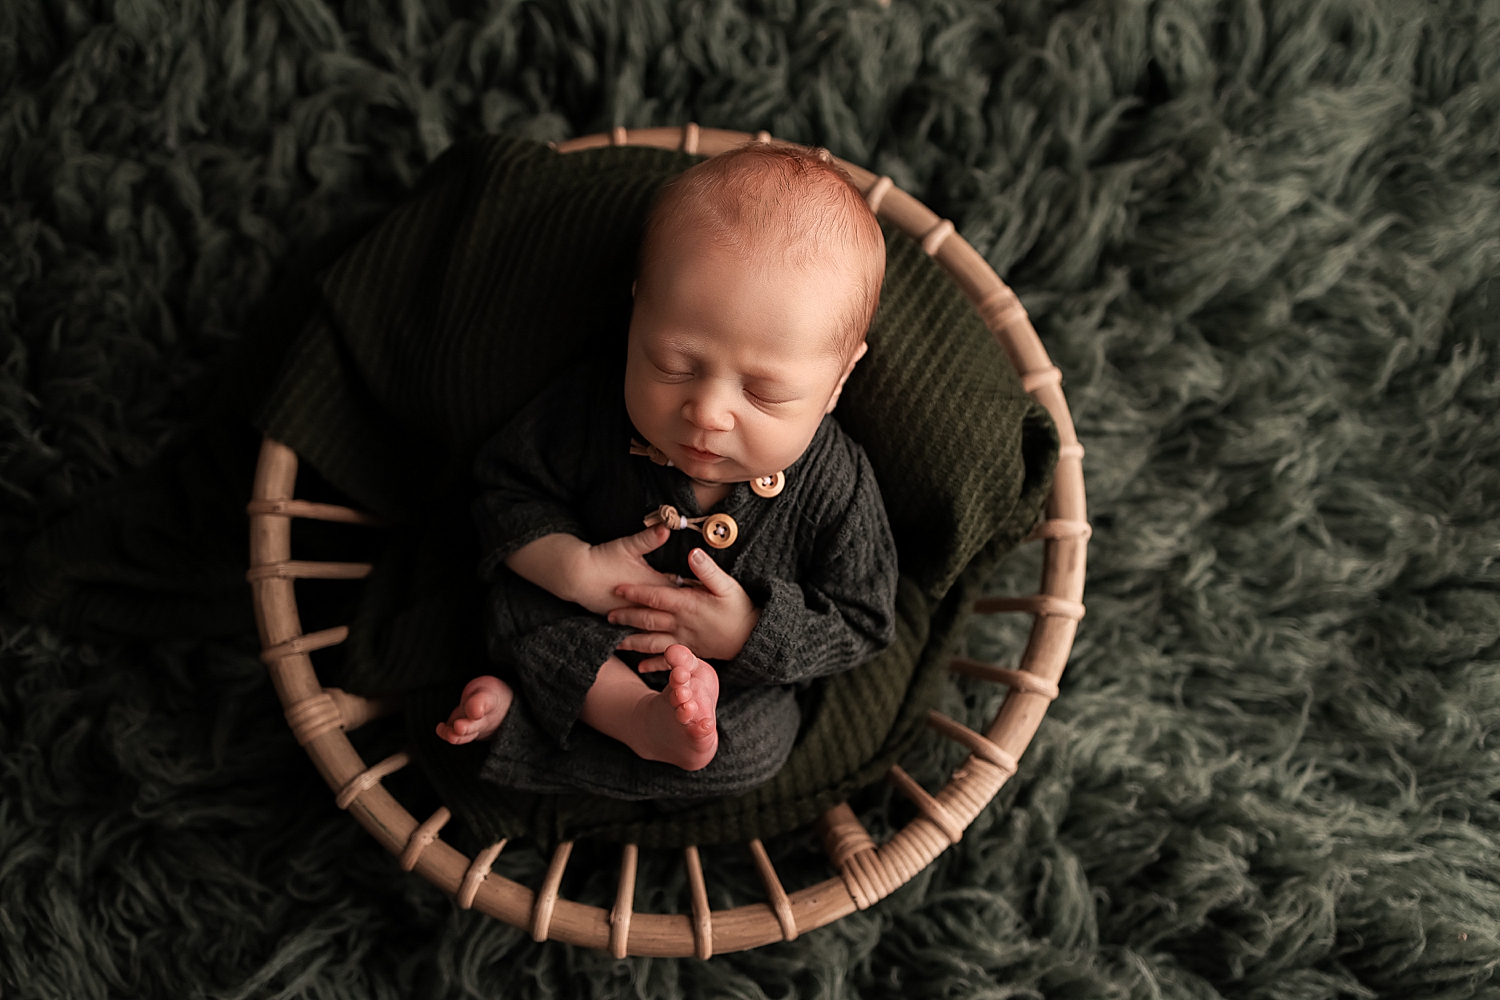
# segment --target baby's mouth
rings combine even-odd
[[[698,461],[709,462],[720,460],[725,457],[713,452],[695,448],[684,443],[681,446],[688,457],[692,458]]]

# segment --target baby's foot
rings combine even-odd
[[[719,690],[717,674],[709,664],[698,658],[684,645],[672,645],[664,655],[671,668],[667,689],[652,697],[642,701],[646,714],[641,731],[641,746],[633,747],[643,758],[668,762],[689,771],[700,770],[712,760],[717,750],[718,740],[715,712]]]
[[[495,677],[486,675],[471,680],[462,693],[459,706],[454,709],[447,721],[436,726],[437,735],[451,744],[460,745],[478,739],[490,739],[505,717],[513,699],[513,693],[509,686]]]

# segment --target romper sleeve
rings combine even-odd
[[[735,685],[781,685],[839,673],[867,661],[892,643],[895,636],[895,599],[898,575],[895,545],[873,470],[862,448],[846,437],[835,448],[847,461],[833,463],[828,476],[844,481],[844,489],[833,491],[844,502],[819,520],[807,569],[796,582],[770,577],[740,581],[763,613],[739,655],[719,672],[723,682]]]
[[[514,667],[532,716],[564,747],[598,670],[630,628],[612,624],[520,577],[503,564],[506,556],[539,537],[561,532],[594,542],[576,511],[580,496],[593,485],[610,420],[603,408],[618,397],[618,380],[608,386],[609,371],[587,364],[561,378],[536,398],[481,448],[473,468],[480,492],[472,507],[481,545],[479,575],[491,585],[488,639],[491,656]]]
[[[589,454],[600,446],[590,432],[598,423],[593,408],[600,406],[596,371],[582,366],[553,383],[480,448],[473,467],[480,492],[472,507],[482,546],[478,573],[485,581],[493,583],[505,557],[534,540],[553,533],[568,533],[587,540],[587,531],[573,511],[597,464],[589,461]]]

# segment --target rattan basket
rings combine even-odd
[[[765,888],[766,902],[710,912],[698,850],[683,849],[693,906],[688,914],[633,914],[637,849],[623,845],[617,901],[610,910],[558,898],[572,843],[558,845],[541,886],[532,889],[489,871],[505,842],[500,841],[470,859],[437,837],[450,815],[444,807],[420,823],[382,787],[381,779],[409,763],[405,752],[372,764],[363,761],[345,734],[395,706],[321,687],[308,654],[345,640],[346,626],[303,634],[294,589],[297,578],[356,579],[369,575],[369,564],[296,561],[291,555],[291,519],[299,517],[376,526],[377,519],[348,508],[293,499],[298,459],[290,448],[267,437],[263,442],[250,504],[251,587],[263,654],[290,727],[343,807],[409,870],[413,869],[459,902],[529,931],[538,942],[550,938],[624,955],[703,957],[787,940],[873,905],[915,876],[961,835],[1014,771],[1057,690],[1082,615],[1088,526],[1080,447],[1061,387],[1061,372],[1052,364],[1015,294],[947,221],[882,177],[840,160],[878,215],[918,241],[962,289],[1004,349],[1028,392],[1050,412],[1060,434],[1061,450],[1045,518],[1032,537],[1046,545],[1037,594],[978,599],[975,612],[1029,613],[1034,618],[1023,660],[1012,670],[956,656],[952,671],[1005,685],[1010,690],[991,725],[981,734],[934,710],[928,717],[933,729],[971,751],[939,792],[929,793],[896,765],[887,778],[916,805],[919,814],[883,845],[875,845],[846,803],[830,810],[817,823],[837,876],[788,895],[759,840],[748,842]],[[556,144],[562,154],[604,145],[641,145],[711,155],[769,136],[687,126],[677,128],[624,129]]]

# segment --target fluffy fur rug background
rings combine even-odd
[[[90,485],[144,464],[195,408],[191,379],[226,354],[280,262],[340,221],[392,201],[454,137],[495,130],[553,139],[607,128],[693,121],[813,142],[888,174],[949,218],[1017,289],[1060,367],[1085,446],[1094,524],[1087,616],[1060,699],[1014,780],[961,844],[891,900],[796,942],[709,961],[614,961],[529,937],[453,905],[393,863],[330,798],[285,729],[251,641],[107,647],[72,644],[3,612],[0,693],[0,992],[8,997],[721,996],[748,997],[1456,997],[1488,992],[1500,951],[1500,417],[1500,9],[1493,3],[1327,0],[1102,2],[594,0],[267,2],[13,0],[0,6],[0,360],[0,559]],[[1018,622],[976,624],[970,652],[999,661],[1015,655]],[[996,696],[978,686],[955,689],[951,711],[982,719]],[[930,780],[954,753],[933,744],[911,766]],[[1028,589],[1036,567],[1023,555],[995,589]],[[642,908],[681,909],[671,884],[641,895]],[[536,881],[541,862],[517,850],[505,873]]]

